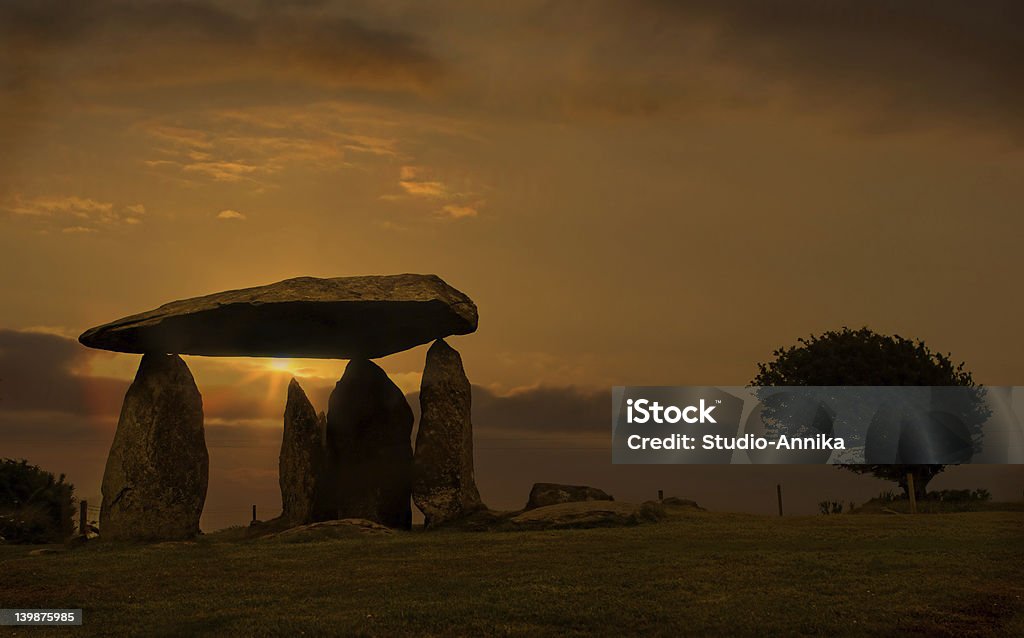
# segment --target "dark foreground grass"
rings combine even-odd
[[[18,635],[449,635],[691,635],[894,634],[915,636],[1024,635],[1024,513],[980,513],[921,516],[836,516],[780,519],[689,512],[662,523],[629,528],[506,533],[422,532],[303,543],[228,540],[231,535],[214,535],[188,545],[128,546],[97,543],[59,555],[27,556],[28,547],[0,547],[0,608],[84,608],[84,627],[10,630]]]

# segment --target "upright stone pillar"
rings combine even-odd
[[[421,413],[414,456],[413,500],[425,517],[425,526],[429,527],[458,518],[484,507],[474,480],[471,411],[471,385],[465,373],[460,355],[443,340],[436,340],[428,350],[421,385],[420,397]]]
[[[282,444],[279,460],[279,480],[282,502],[282,516],[297,525],[324,519],[326,515],[318,512],[318,502],[324,476],[325,451],[324,446],[324,426],[297,380],[291,379],[285,411]]]
[[[191,538],[199,532],[199,522],[207,492],[209,460],[204,435],[202,398],[185,362],[178,355],[144,354],[136,376],[126,395],[103,477],[100,529],[102,538],[118,540],[175,540]]]
[[[411,507],[410,503],[412,462],[411,433],[414,417],[402,392],[377,365],[367,359],[352,359],[330,398],[327,419],[328,470],[334,478],[337,511],[336,518],[364,518],[395,528],[407,529],[411,528]]]

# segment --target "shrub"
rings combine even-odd
[[[73,486],[66,482],[63,474],[56,479],[53,474],[23,460],[0,459],[0,538],[12,543],[38,543],[59,542],[72,533],[74,507]]]
[[[662,504],[654,501],[643,502],[637,514],[638,522],[656,522],[667,518],[667,512]]]
[[[837,514],[841,514],[843,510],[843,505],[841,502],[833,501],[822,501],[818,503],[820,513],[824,515]]]
[[[990,501],[991,495],[987,489],[981,488],[973,490],[964,489],[962,490],[949,490],[933,491],[928,494],[928,499],[938,500],[944,502],[954,503],[971,502],[977,501],[984,502]]]

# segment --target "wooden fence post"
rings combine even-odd
[[[663,490],[658,489],[658,500],[659,502],[663,501]]]
[[[783,515],[783,504],[782,489],[781,484],[777,484],[777,490],[778,510],[779,516],[782,517]]]
[[[80,500],[79,527],[79,533],[84,536],[87,532],[87,519],[88,505],[86,500]]]
[[[914,477],[912,473],[907,473],[907,481],[909,498],[910,506],[910,514],[916,514],[916,497],[915,490]]]
[[[252,523],[256,523],[257,519],[257,515],[256,506],[254,503],[252,506]]]

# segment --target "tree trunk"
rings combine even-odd
[[[906,466],[906,473],[902,474],[898,480],[898,484],[904,493],[904,497],[909,500],[910,494],[907,474],[913,474],[914,480],[914,492],[915,499],[920,500],[924,499],[927,493],[926,488],[928,483],[941,471],[944,466],[938,465],[913,465],[911,466]]]

